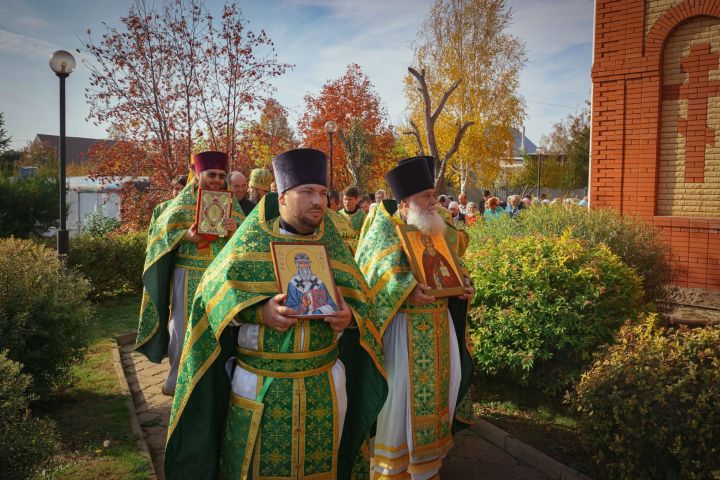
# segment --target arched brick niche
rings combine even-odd
[[[593,208],[613,207],[625,214],[636,215],[659,226],[672,248],[672,261],[680,274],[678,283],[684,286],[720,289],[720,0],[596,0],[596,7],[593,72],[593,123],[590,197]]]
[[[662,95],[660,128],[656,214],[664,216],[708,217],[720,217],[720,18],[707,16],[692,18],[683,22],[670,32],[663,49],[662,58]]]

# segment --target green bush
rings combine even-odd
[[[138,293],[142,291],[142,275],[144,262],[146,242],[146,234],[138,232],[119,235],[95,236],[87,235],[71,239],[68,260],[68,264],[82,273],[85,277],[89,279],[92,286],[90,297],[95,299],[106,298],[129,293]]]
[[[583,441],[593,454],[596,467],[602,478],[643,480],[658,479],[720,479],[720,326],[688,330],[665,330],[658,326],[656,315],[651,315],[638,325],[624,327],[621,333],[621,342],[609,348],[582,377],[573,401],[580,414],[579,423]]]
[[[32,418],[28,406],[30,401],[35,398],[28,392],[32,381],[30,375],[21,373],[21,364],[8,359],[5,351],[0,353],[0,478],[7,480],[19,480],[29,478],[42,467],[46,466],[58,448],[59,443],[55,425],[51,420]]]
[[[111,217],[106,217],[101,211],[87,216],[85,228],[87,234],[92,237],[99,237],[107,235],[116,230],[120,227],[121,223],[118,219]]]
[[[0,237],[16,236],[22,238],[43,235],[50,227],[58,226],[59,198],[58,182],[52,178],[33,177],[25,178],[0,177]]]
[[[86,343],[86,328],[92,317],[92,309],[86,297],[90,290],[88,282],[79,274],[65,268],[58,258],[55,251],[27,240],[11,239],[0,239],[0,350],[7,350],[10,358],[23,364],[26,372],[34,378],[33,390],[40,395],[47,394],[50,389],[67,379],[70,366],[82,356]]]
[[[492,239],[498,240],[529,235],[560,235],[569,230],[571,237],[587,241],[592,245],[605,244],[628,265],[632,267],[642,277],[645,295],[643,302],[654,305],[656,311],[669,311],[672,307],[668,302],[674,273],[669,262],[669,247],[662,239],[659,231],[645,221],[606,209],[589,210],[581,207],[559,205],[546,207],[534,207],[524,210],[518,219],[514,220],[505,215],[493,222],[482,222],[470,229],[473,240],[480,244]]]
[[[638,276],[604,245],[593,246],[565,235],[560,237],[533,236],[499,241],[490,240],[480,248],[474,243],[465,255],[476,292],[470,317],[470,333],[476,367],[480,375],[534,388],[551,395],[570,387],[579,377],[581,372],[592,360],[592,354],[601,345],[611,341],[624,321],[637,314],[642,298],[642,288]]]

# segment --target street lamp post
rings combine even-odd
[[[541,158],[538,154],[538,162],[537,183],[537,196],[539,199],[540,195],[541,172],[541,168],[542,160]]]
[[[337,131],[338,127],[335,121],[330,120],[325,123],[324,127],[324,131],[329,134],[329,164],[330,170],[329,183],[330,183],[329,187],[330,191],[333,191],[333,134]]]
[[[60,227],[57,233],[57,247],[58,255],[63,256],[68,253],[69,239],[69,235],[66,226],[66,142],[65,107],[66,103],[65,98],[65,79],[72,73],[75,68],[76,64],[74,57],[68,52],[63,50],[58,50],[53,53],[49,62],[51,68],[59,78],[60,82],[60,128],[59,145],[60,167],[59,177],[60,191]]]

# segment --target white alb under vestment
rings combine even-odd
[[[389,393],[385,404],[379,415],[377,423],[377,433],[374,439],[371,479],[376,480],[392,480],[401,479],[424,480],[436,478],[440,469],[442,460],[453,444],[450,432],[456,406],[461,377],[460,357],[456,335],[449,310],[447,313],[447,329],[450,365],[447,389],[436,387],[436,395],[447,394],[447,411],[437,413],[435,418],[415,418],[412,414],[414,402],[419,399],[410,397],[410,362],[409,349],[408,321],[406,313],[400,310],[394,317],[383,337],[385,364],[388,377]],[[444,435],[439,435],[430,449],[416,450],[413,439],[418,431],[418,423],[427,422],[439,422],[443,427]]]

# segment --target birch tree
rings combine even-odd
[[[524,44],[516,37],[507,32],[513,14],[505,0],[437,0],[419,30],[413,49],[413,66],[408,69],[406,88],[409,115],[403,132],[409,144],[416,146],[418,152],[424,152],[437,158],[435,187],[438,192],[445,192],[448,177],[462,190],[466,189],[472,176],[483,182],[491,182],[497,174],[501,160],[511,156],[513,138],[510,128],[521,124],[524,114],[524,102],[518,93],[520,72],[526,61]]]

